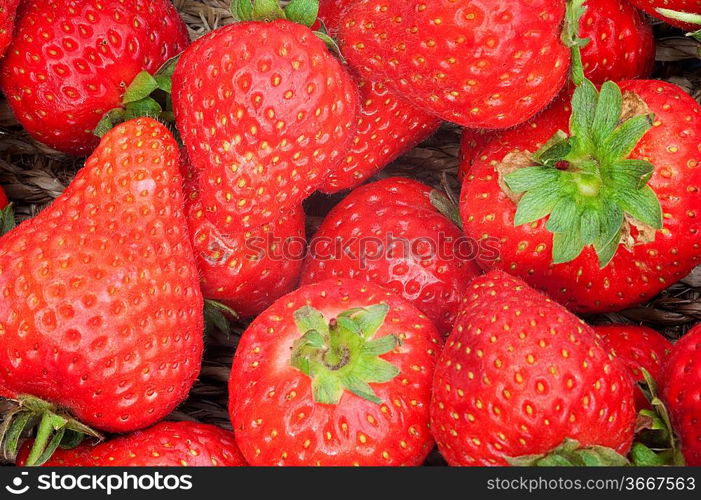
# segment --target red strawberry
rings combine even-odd
[[[98,467],[115,466],[119,467],[210,466],[243,466],[247,465],[238,448],[232,433],[216,426],[184,421],[182,422],[162,422],[146,430],[140,431],[95,445],[83,444],[74,449],[57,450],[45,466],[69,466]],[[24,467],[30,448],[25,446],[18,457],[17,464]]]
[[[306,247],[304,211],[300,208],[292,211],[289,215],[261,227],[240,233],[222,234],[213,223],[206,218],[196,187],[197,178],[193,176],[185,185],[186,212],[201,282],[203,297],[223,303],[234,310],[241,317],[256,316],[281,296],[295,288],[298,282]]]
[[[357,102],[357,91],[350,76],[329,52],[323,42],[304,26],[284,20],[269,22],[240,22],[217,30],[196,41],[181,57],[173,77],[173,101],[177,123],[193,165],[200,173],[201,200],[208,218],[224,233],[254,228],[286,216],[321,185],[346,152],[355,127]]]
[[[3,0],[3,4],[0,7],[0,58],[4,55],[5,51],[12,40],[16,12],[19,4],[19,0]]]
[[[579,88],[574,100],[580,103],[570,125],[570,106],[565,98],[525,126],[505,133],[488,145],[464,181],[461,199],[461,213],[467,235],[478,239],[493,238],[499,240],[499,259],[478,261],[485,268],[500,268],[525,279],[530,285],[547,291],[554,299],[580,312],[612,311],[643,302],[692,271],[701,254],[701,226],[698,209],[701,204],[701,116],[699,105],[678,87],[660,81],[626,81],[619,85],[624,94],[622,114],[620,92],[614,84],[605,84],[600,97],[590,84]],[[557,130],[571,132],[574,138],[556,134]]]
[[[440,349],[440,337],[432,323],[408,302],[375,285],[351,280],[330,280],[301,288],[283,297],[255,319],[242,336],[235,355],[230,380],[230,413],[240,450],[251,465],[420,465],[432,448],[433,441],[428,428],[428,406],[435,359]]]
[[[500,132],[480,129],[464,129],[461,138],[459,165],[457,174],[460,181],[462,181],[471,168],[473,162],[481,156],[481,150],[498,136]]]
[[[415,107],[391,91],[383,84],[356,76],[360,93],[360,110],[358,117],[357,130],[349,151],[344,159],[332,173],[320,189],[327,194],[355,187],[434,133],[441,123],[440,119]],[[321,0],[319,6],[319,18],[323,20],[330,34],[335,36],[338,30],[341,12],[353,2],[346,0]]]
[[[59,406],[84,423],[109,432],[128,432],[151,425],[170,413],[186,396],[199,371],[202,350],[203,306],[194,257],[188,239],[182,199],[178,146],[167,128],[152,119],[135,119],[110,131],[63,194],[49,207],[0,239],[0,289],[4,297],[0,305],[0,396],[19,399],[29,412],[42,413],[51,423],[51,405]],[[27,395],[46,400],[47,404],[36,402]]]
[[[645,369],[659,385],[662,381],[662,366],[673,345],[662,335],[653,329],[641,326],[621,325],[593,326],[595,332],[612,355],[620,360],[632,377],[633,382],[644,381],[644,377],[641,368]],[[649,408],[649,402],[642,391],[636,390],[636,407],[640,409]]]
[[[682,451],[688,466],[701,466],[701,326],[697,325],[675,344],[664,368],[663,375],[664,384],[662,394],[670,412],[674,428],[681,437]]]
[[[431,427],[442,454],[451,465],[505,465],[509,457],[546,454],[567,439],[577,440],[581,446],[605,446],[624,454],[631,447],[635,417],[633,390],[630,380],[619,365],[611,361],[605,350],[599,346],[592,329],[562,307],[531,289],[523,281],[496,270],[474,280],[470,285],[454,327],[436,367],[431,405]]]
[[[140,71],[155,73],[164,62],[182,51],[189,42],[187,29],[169,0],[121,0],[117,2],[60,0],[25,0],[21,6],[14,40],[3,62],[1,86],[17,119],[34,138],[54,148],[71,154],[82,155],[91,152],[100,140],[92,133],[105,113],[122,105],[125,92]]]
[[[687,31],[695,31],[699,29],[698,25],[669,17],[672,13],[663,14],[656,9],[665,9],[679,13],[686,13],[690,14],[701,15],[701,0],[630,0],[632,4],[646,12],[652,16],[662,20],[674,26],[679,27]]]
[[[637,10],[626,0],[586,0],[586,10],[579,23],[579,36],[589,39],[589,43],[581,50],[583,65],[586,77],[596,84],[600,84],[607,80],[616,81],[649,77],[652,71],[655,59],[655,41],[651,26]]]
[[[328,214],[310,244],[310,252],[301,276],[303,285],[333,278],[345,278],[369,281],[388,288],[412,303],[432,320],[440,332],[447,334],[450,330],[462,298],[464,285],[479,273],[479,268],[472,260],[474,250],[455,223],[440,213],[432,202],[430,187],[415,181],[403,178],[390,178],[356,188]]]
[[[342,52],[349,62],[363,77],[382,82],[415,104],[447,120],[469,128],[507,128],[523,122],[530,118],[554,98],[566,80],[569,58],[569,50],[560,40],[565,10],[565,0],[502,0],[497,4],[490,0],[438,0],[430,2],[419,0],[392,2],[385,0],[357,0],[342,16],[339,35]]]

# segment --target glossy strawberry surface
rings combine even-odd
[[[302,273],[302,283],[306,284],[333,278],[347,278],[368,281],[387,287],[411,302],[434,322],[439,331],[446,334],[450,331],[461,300],[465,284],[481,272],[475,263],[476,253],[454,223],[439,212],[430,200],[431,188],[414,180],[403,178],[388,178],[355,189],[329,213],[310,243],[310,253]]]
[[[47,209],[0,238],[0,292],[4,297],[0,304],[0,396],[12,398],[29,394],[65,408],[80,421],[97,429],[114,432],[128,432],[159,422],[185,398],[199,371],[202,351],[203,305],[194,257],[188,238],[183,206],[178,147],[170,132],[161,123],[145,118],[123,123],[108,133],[65,191]]]
[[[94,445],[87,442],[70,450],[58,449],[44,466],[51,467],[147,467],[247,466],[236,444],[233,433],[212,425],[184,421],[182,422],[162,422],[150,428]],[[23,466],[29,449],[25,446],[18,458],[18,465]]]
[[[442,455],[452,465],[507,465],[507,458],[547,453],[568,438],[575,439],[583,446],[601,445],[625,454],[631,446],[635,420],[633,387],[624,369],[611,359],[598,342],[592,329],[565,309],[529,287],[522,281],[498,270],[476,279],[467,287],[463,305],[436,367],[431,406],[431,427]]]
[[[195,42],[181,57],[173,77],[173,100],[177,124],[193,165],[200,173],[200,195],[207,217],[222,231],[237,231],[254,228],[289,215],[303,200],[320,186],[345,155],[355,129],[357,104],[357,89],[350,76],[319,39],[306,27],[282,20],[271,22],[241,22],[216,30]]]
[[[18,121],[35,139],[63,152],[78,155],[90,154],[100,140],[92,132],[107,111],[121,106],[123,94],[136,75],[143,70],[153,73],[165,62],[181,52],[189,42],[187,29],[169,0],[123,0],[106,2],[102,0],[27,0],[22,3],[14,39],[2,63],[0,85]]]
[[[555,97],[566,80],[570,52],[560,40],[562,23],[565,13],[565,2],[548,0],[411,0],[400,2],[385,0],[359,0],[343,13],[339,33],[341,49],[350,64],[364,77],[379,81],[396,90],[412,103],[437,115],[443,119],[470,128],[507,128],[524,122],[544,107]]]

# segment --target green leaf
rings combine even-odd
[[[203,312],[204,316],[205,332],[210,335],[216,330],[220,331],[228,337],[232,334],[231,326],[227,317],[228,316],[235,319],[237,316],[236,312],[232,309],[224,304],[214,300],[205,299]]]
[[[154,77],[147,71],[142,71],[136,75],[136,76],[124,93],[122,100],[123,104],[133,103],[134,102],[139,101],[149,96],[152,92],[158,88],[158,83]]]
[[[343,385],[352,393],[364,399],[377,404],[381,404],[382,400],[378,398],[374,390],[364,381],[352,373],[348,373],[343,379]]]
[[[607,138],[615,129],[620,119],[622,111],[622,94],[619,86],[612,82],[608,81],[603,84],[601,88],[592,126],[593,139],[596,144],[603,144]]]
[[[387,335],[382,337],[368,341],[363,348],[363,354],[369,356],[378,356],[390,352],[400,345],[400,341],[398,337],[394,335]]]
[[[639,190],[629,190],[619,191],[618,196],[619,204],[623,210],[637,220],[657,230],[661,229],[663,224],[662,219],[662,210],[656,194],[648,185]]]
[[[581,234],[582,240],[585,245],[595,244],[593,243],[598,240],[600,233],[599,211],[586,207],[582,210],[581,217]]]
[[[458,205],[452,202],[445,193],[436,189],[432,189],[429,195],[430,202],[441,214],[453,222],[458,228],[463,229],[462,222],[460,217]]]
[[[132,102],[126,105],[125,116],[126,119],[130,119],[147,116],[155,118],[159,116],[162,111],[162,108],[156,100],[150,97],[147,97],[138,101]]]
[[[569,262],[575,259],[580,255],[584,248],[584,243],[578,230],[565,233],[555,233],[553,236],[553,262],[557,264]]]
[[[252,20],[253,11],[253,7],[252,0],[232,0],[230,5],[230,9],[232,16],[237,22],[250,21]]]
[[[511,191],[518,194],[519,193],[545,185],[550,185],[560,180],[561,172],[555,168],[539,166],[529,167],[520,168],[504,176],[504,180]]]
[[[342,63],[346,62],[341,51],[339,46],[336,41],[325,32],[321,31],[315,31],[314,34],[316,36],[326,45],[330,52],[336,56]]]
[[[316,331],[322,333],[322,335],[328,335],[329,329],[327,321],[320,311],[310,306],[304,306],[294,312],[294,317],[295,323],[300,333],[304,334],[309,331]]]
[[[117,124],[126,121],[126,115],[124,109],[120,108],[114,108],[103,115],[103,116],[96,127],[93,133],[98,137],[102,137]]]
[[[671,19],[683,22],[689,24],[701,25],[701,14],[687,12],[677,11],[669,9],[661,8],[655,8],[656,12],[665,17]]]
[[[337,377],[328,375],[323,372],[312,376],[312,391],[315,402],[323,404],[337,404],[339,403],[344,391],[344,387],[341,380]]]
[[[608,181],[611,183],[614,190],[640,189],[647,185],[655,169],[653,165],[649,162],[644,160],[628,159],[623,159],[615,162],[607,171],[608,177]]]
[[[7,234],[9,232],[16,227],[16,221],[12,202],[4,208],[0,210],[0,236]]]
[[[314,24],[318,16],[319,6],[319,0],[291,0],[289,4],[284,8],[284,12],[288,20],[300,24],[310,27]]]
[[[632,118],[623,123],[614,130],[606,139],[599,149],[602,156],[601,160],[605,163],[611,164],[622,158],[626,158],[633,150],[637,145],[640,140],[652,127],[653,119],[652,115],[640,115]]]
[[[578,150],[583,150],[594,151],[593,135],[592,130],[599,98],[596,88],[590,81],[586,80],[575,89],[572,100],[572,112],[570,120],[570,129],[572,134],[575,139],[574,143]]]
[[[363,337],[368,340],[372,338],[378,330],[384,323],[390,307],[386,304],[377,304],[363,309],[352,315],[352,319],[358,327]]]
[[[514,220],[514,226],[518,226],[539,220],[551,212],[564,195],[558,185],[545,185],[542,188],[526,192],[519,202]]]
[[[664,460],[648,447],[642,443],[637,442],[633,444],[630,454],[631,462],[636,466],[642,467],[645,466],[656,466],[665,465]]]
[[[581,221],[581,212],[576,200],[568,196],[563,196],[557,203],[552,210],[546,226],[548,230],[554,233],[564,233],[572,231],[579,232]]]
[[[624,215],[622,209],[615,203],[605,198],[601,202],[601,211],[599,219],[600,225],[599,237],[594,246],[599,262],[600,268],[606,267],[615,254],[619,246],[620,242],[622,226],[624,222]]]
[[[157,88],[169,94],[172,92],[172,77],[181,56],[181,54],[179,54],[167,60],[157,71],[154,75],[154,78],[157,84]]]
[[[269,22],[280,19],[286,19],[285,13],[281,8],[278,0],[253,0],[252,17],[250,18],[254,21],[260,21]]]
[[[387,361],[377,357],[365,357],[359,361],[358,364],[354,372],[358,377],[367,382],[372,383],[384,383],[389,381],[396,377],[401,372],[398,368]]]

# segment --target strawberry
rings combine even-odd
[[[641,326],[623,325],[593,326],[594,331],[612,355],[618,359],[625,366],[632,378],[633,383],[645,381],[641,368],[646,370],[658,384],[662,381],[662,366],[673,345],[662,335],[653,329]],[[649,403],[644,393],[639,388],[636,392],[636,405],[637,409],[650,408]]]
[[[430,389],[436,356],[440,349],[440,337],[432,323],[408,302],[375,285],[352,280],[331,280],[304,286],[280,299],[254,320],[242,336],[234,358],[230,381],[230,412],[238,445],[250,465],[420,465],[434,445],[428,428]]]
[[[108,133],[62,195],[53,204],[0,239],[0,289],[4,297],[0,305],[0,396],[18,400],[17,422],[22,413],[30,414],[33,423],[41,419],[36,458],[47,441],[49,427],[85,429],[70,418],[104,431],[129,432],[158,422],[185,398],[199,371],[202,349],[203,307],[194,256],[188,240],[182,195],[178,147],[168,129],[152,119],[138,119],[122,124]]]
[[[402,95],[415,105],[444,119],[469,128],[507,128],[526,121],[551,101],[565,83],[570,56],[568,49],[560,39],[566,9],[564,0],[503,0],[497,5],[488,0],[410,0],[399,2],[383,0],[358,0],[342,13],[339,33],[340,47],[348,61],[363,77],[381,82]]]
[[[635,415],[632,384],[622,367],[612,361],[598,342],[592,329],[565,309],[529,287],[522,281],[498,270],[474,280],[469,286],[454,327],[436,367],[431,405],[431,427],[442,454],[450,465],[506,465],[511,458],[546,454],[567,440],[577,440],[582,447],[598,446],[612,448],[619,453],[626,453],[632,444]]]
[[[494,238],[500,241],[498,260],[477,259],[485,269],[500,268],[523,278],[532,286],[547,291],[552,298],[579,312],[615,311],[645,301],[690,272],[699,263],[701,236],[698,208],[701,204],[701,149],[701,115],[699,105],[678,87],[664,82],[643,80],[604,84],[599,94],[590,82],[579,87],[573,96],[574,112],[565,97],[528,124],[503,134],[482,150],[482,157],[474,162],[464,182],[461,197],[461,212],[466,234],[477,239]]]
[[[462,181],[471,168],[473,162],[480,157],[481,150],[488,144],[494,140],[499,135],[499,131],[495,131],[480,129],[464,129],[461,138],[459,164],[457,176],[459,180]]]
[[[11,42],[13,34],[16,12],[19,4],[19,0],[4,0],[2,5],[0,5],[0,58],[4,55],[6,49]]]
[[[307,284],[334,278],[346,278],[372,282],[387,287],[410,302],[432,320],[440,332],[447,334],[450,330],[462,298],[464,285],[479,273],[479,268],[472,260],[474,251],[457,226],[434,206],[436,193],[429,187],[419,182],[403,178],[390,178],[356,188],[327,215],[310,244],[310,250],[302,274],[302,283]]]
[[[699,29],[698,23],[686,21],[684,14],[701,15],[701,0],[630,0],[632,4],[654,17],[661,19],[670,24],[688,31],[695,31]]]
[[[156,87],[144,88],[144,78],[154,85],[158,85],[148,73],[154,73],[169,59],[181,52],[189,42],[187,29],[169,0],[122,0],[118,2],[59,0],[27,0],[22,3],[15,37],[2,64],[0,85],[17,119],[34,138],[58,150],[75,155],[90,153],[100,141],[93,132],[106,112],[126,106],[128,111],[136,114],[146,111],[157,114],[159,105],[146,95]]]
[[[701,326],[697,325],[693,328],[675,344],[665,364],[662,377],[664,381],[662,395],[670,412],[674,427],[681,439],[682,451],[688,466],[701,466]]]
[[[211,466],[243,466],[247,465],[238,449],[233,433],[212,425],[184,421],[182,422],[162,422],[150,428],[95,445],[83,444],[73,449],[65,449],[57,450],[45,466],[72,466],[95,467],[116,466],[120,467]],[[24,446],[17,460],[17,465],[25,466],[30,446]]]
[[[197,179],[194,175],[185,183],[185,208],[201,281],[201,288],[205,298],[218,301],[233,309],[241,317],[256,316],[281,296],[295,288],[298,282],[306,247],[304,211],[300,208],[291,211],[289,215],[261,227],[240,233],[222,234],[215,225],[206,218],[196,187]]]
[[[197,40],[182,56],[173,75],[173,102],[177,123],[193,165],[200,173],[201,200],[207,217],[221,231],[229,233],[259,227],[289,214],[309,195],[318,188],[343,157],[354,132],[358,95],[352,78],[329,52],[323,42],[307,27],[284,19],[289,11],[281,11],[262,16],[272,22],[253,21],[236,23],[217,30]],[[256,19],[256,9],[248,13]]]
[[[626,0],[586,0],[586,10],[579,23],[579,35],[589,40],[588,44],[582,49],[581,53],[585,76],[597,85],[607,80],[618,81],[629,79],[645,78],[651,75],[655,59],[655,41],[651,26],[638,11]]]
[[[327,194],[355,187],[435,132],[441,123],[440,119],[414,106],[391,91],[382,83],[364,79],[355,74],[360,94],[360,106],[357,123],[357,130],[347,154],[337,169],[332,172],[320,189]],[[319,16],[332,36],[337,34],[341,12],[352,3],[348,0],[321,0],[319,4]]]

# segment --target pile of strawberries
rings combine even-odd
[[[701,326],[674,344],[650,328],[626,325],[591,327],[575,314],[611,312],[642,303],[687,275],[701,260],[701,107],[679,87],[650,78],[656,47],[646,11],[690,31],[701,6],[692,0],[543,0],[233,0],[234,22],[190,43],[185,25],[169,0],[1,0],[0,17],[0,87],[19,122],[34,139],[67,154],[89,157],[65,192],[38,215],[13,229],[12,208],[2,196],[0,249],[0,394],[3,398],[0,450],[5,460],[24,465],[421,465],[435,447],[450,465],[701,465]],[[186,398],[200,372],[206,324],[252,319],[237,345],[229,383],[231,432],[211,425],[162,421]],[[397,177],[365,183],[381,169],[434,133],[445,120],[463,127],[460,199],[411,179]],[[344,194],[312,238],[306,239],[304,201],[315,192]]]

